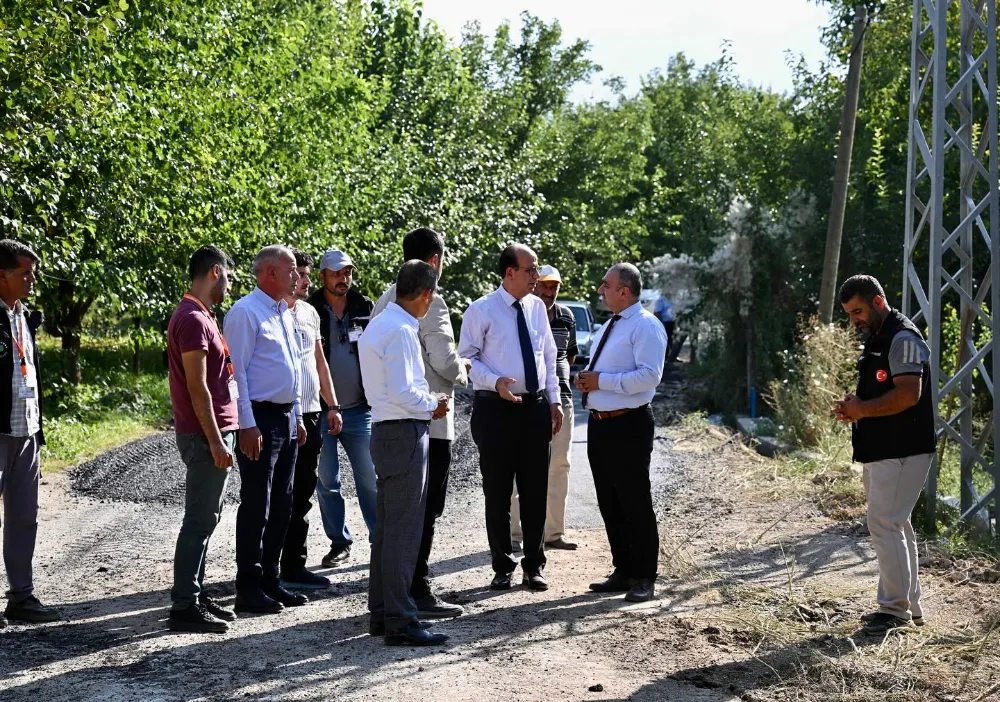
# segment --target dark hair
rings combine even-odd
[[[519,268],[518,257],[518,253],[525,253],[530,255],[534,253],[530,248],[523,244],[517,243],[510,243],[501,252],[498,263],[498,272],[501,278],[505,278],[508,268]]]
[[[427,261],[435,255],[443,255],[444,249],[444,240],[441,234],[429,228],[420,227],[411,231],[404,236],[402,244],[404,261],[416,260]]]
[[[209,273],[214,266],[218,265],[227,270],[232,269],[234,265],[233,260],[223,251],[219,248],[213,245],[209,245],[200,248],[192,255],[189,266],[189,277],[193,281],[203,277]]]
[[[41,259],[34,251],[27,246],[17,241],[9,239],[0,240],[0,269],[5,270],[12,270],[19,267],[19,258],[23,257],[29,259],[33,262],[37,262]]]
[[[402,265],[397,274],[396,281],[396,294],[398,299],[412,300],[427,290],[436,290],[438,277],[436,269],[424,261],[416,260],[409,260]]]
[[[637,267],[630,263],[623,262],[614,265],[613,270],[617,271],[619,275],[619,287],[628,287],[634,297],[638,298],[642,290],[642,279],[641,274]]]
[[[849,278],[841,285],[839,293],[839,298],[841,305],[848,304],[856,295],[860,295],[867,304],[872,305],[875,297],[878,296],[886,299],[884,290],[876,278],[872,276],[863,274],[859,274]]]
[[[314,265],[314,260],[312,256],[305,252],[297,248],[292,248],[292,252],[294,256],[296,268],[307,267],[312,268]]]

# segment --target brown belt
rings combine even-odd
[[[632,412],[645,409],[650,405],[646,404],[636,408],[629,408],[607,411],[590,410],[590,415],[592,419],[599,420],[611,419]]]

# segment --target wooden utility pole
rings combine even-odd
[[[856,6],[852,45],[846,84],[846,92],[830,210],[821,288],[819,313],[820,323],[831,324],[835,300],[839,262],[856,119],[859,99],[864,37],[868,14],[864,5],[860,4]]]

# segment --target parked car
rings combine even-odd
[[[563,301],[558,302],[570,309],[575,318],[578,353],[574,364],[574,368],[582,367],[589,363],[593,337],[600,326],[596,321],[593,310],[588,302],[580,301]]]

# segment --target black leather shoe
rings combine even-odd
[[[260,590],[243,593],[237,593],[234,608],[235,612],[243,612],[255,614],[276,614],[281,612],[285,608],[281,603],[270,597]]]
[[[281,571],[280,583],[282,587],[294,589],[324,589],[330,587],[331,583],[329,578],[314,573],[303,567]]]
[[[280,586],[272,590],[266,590],[264,594],[286,607],[295,607],[304,605],[309,601],[307,596],[300,593],[290,591]]]
[[[321,565],[328,568],[339,566],[349,560],[351,551],[350,544],[341,546],[332,546],[327,555],[322,558]]]
[[[33,595],[17,603],[9,602],[5,608],[4,615],[10,621],[34,623],[42,623],[58,621],[62,618],[60,614],[55,608],[45,606]]]
[[[387,630],[383,620],[371,620],[369,626],[369,636],[384,636]],[[423,621],[419,621],[417,625],[424,629],[430,629],[432,625],[430,622]]]
[[[594,592],[603,593],[622,592],[626,592],[630,590],[632,585],[632,579],[616,570],[604,581],[590,584],[589,589]]]
[[[230,622],[237,620],[237,615],[231,609],[224,607],[209,596],[202,594],[199,599],[200,603],[211,615],[220,620]]]
[[[522,581],[522,585],[533,591],[544,591],[549,589],[549,585],[541,568],[537,570],[530,572],[525,572]]]
[[[655,593],[654,580],[646,578],[639,578],[634,581],[633,585],[626,594],[624,599],[629,602],[646,602],[652,600]]]
[[[490,585],[490,590],[510,590],[512,578],[510,573],[496,573]]]
[[[438,619],[458,617],[464,614],[464,609],[462,606],[445,602],[432,593],[424,597],[414,599],[417,607],[419,617],[427,619]]]
[[[203,604],[194,604],[182,610],[171,610],[168,620],[169,630],[176,632],[203,633],[226,633],[228,629],[228,624],[212,615]]]
[[[561,537],[550,541],[545,542],[544,546],[548,549],[571,550],[578,550],[578,544],[574,542],[570,542]]]
[[[403,628],[392,631],[388,631],[385,636],[385,644],[392,646],[429,646],[442,644],[450,638],[446,634],[435,633],[421,627],[419,623],[412,623]]]

